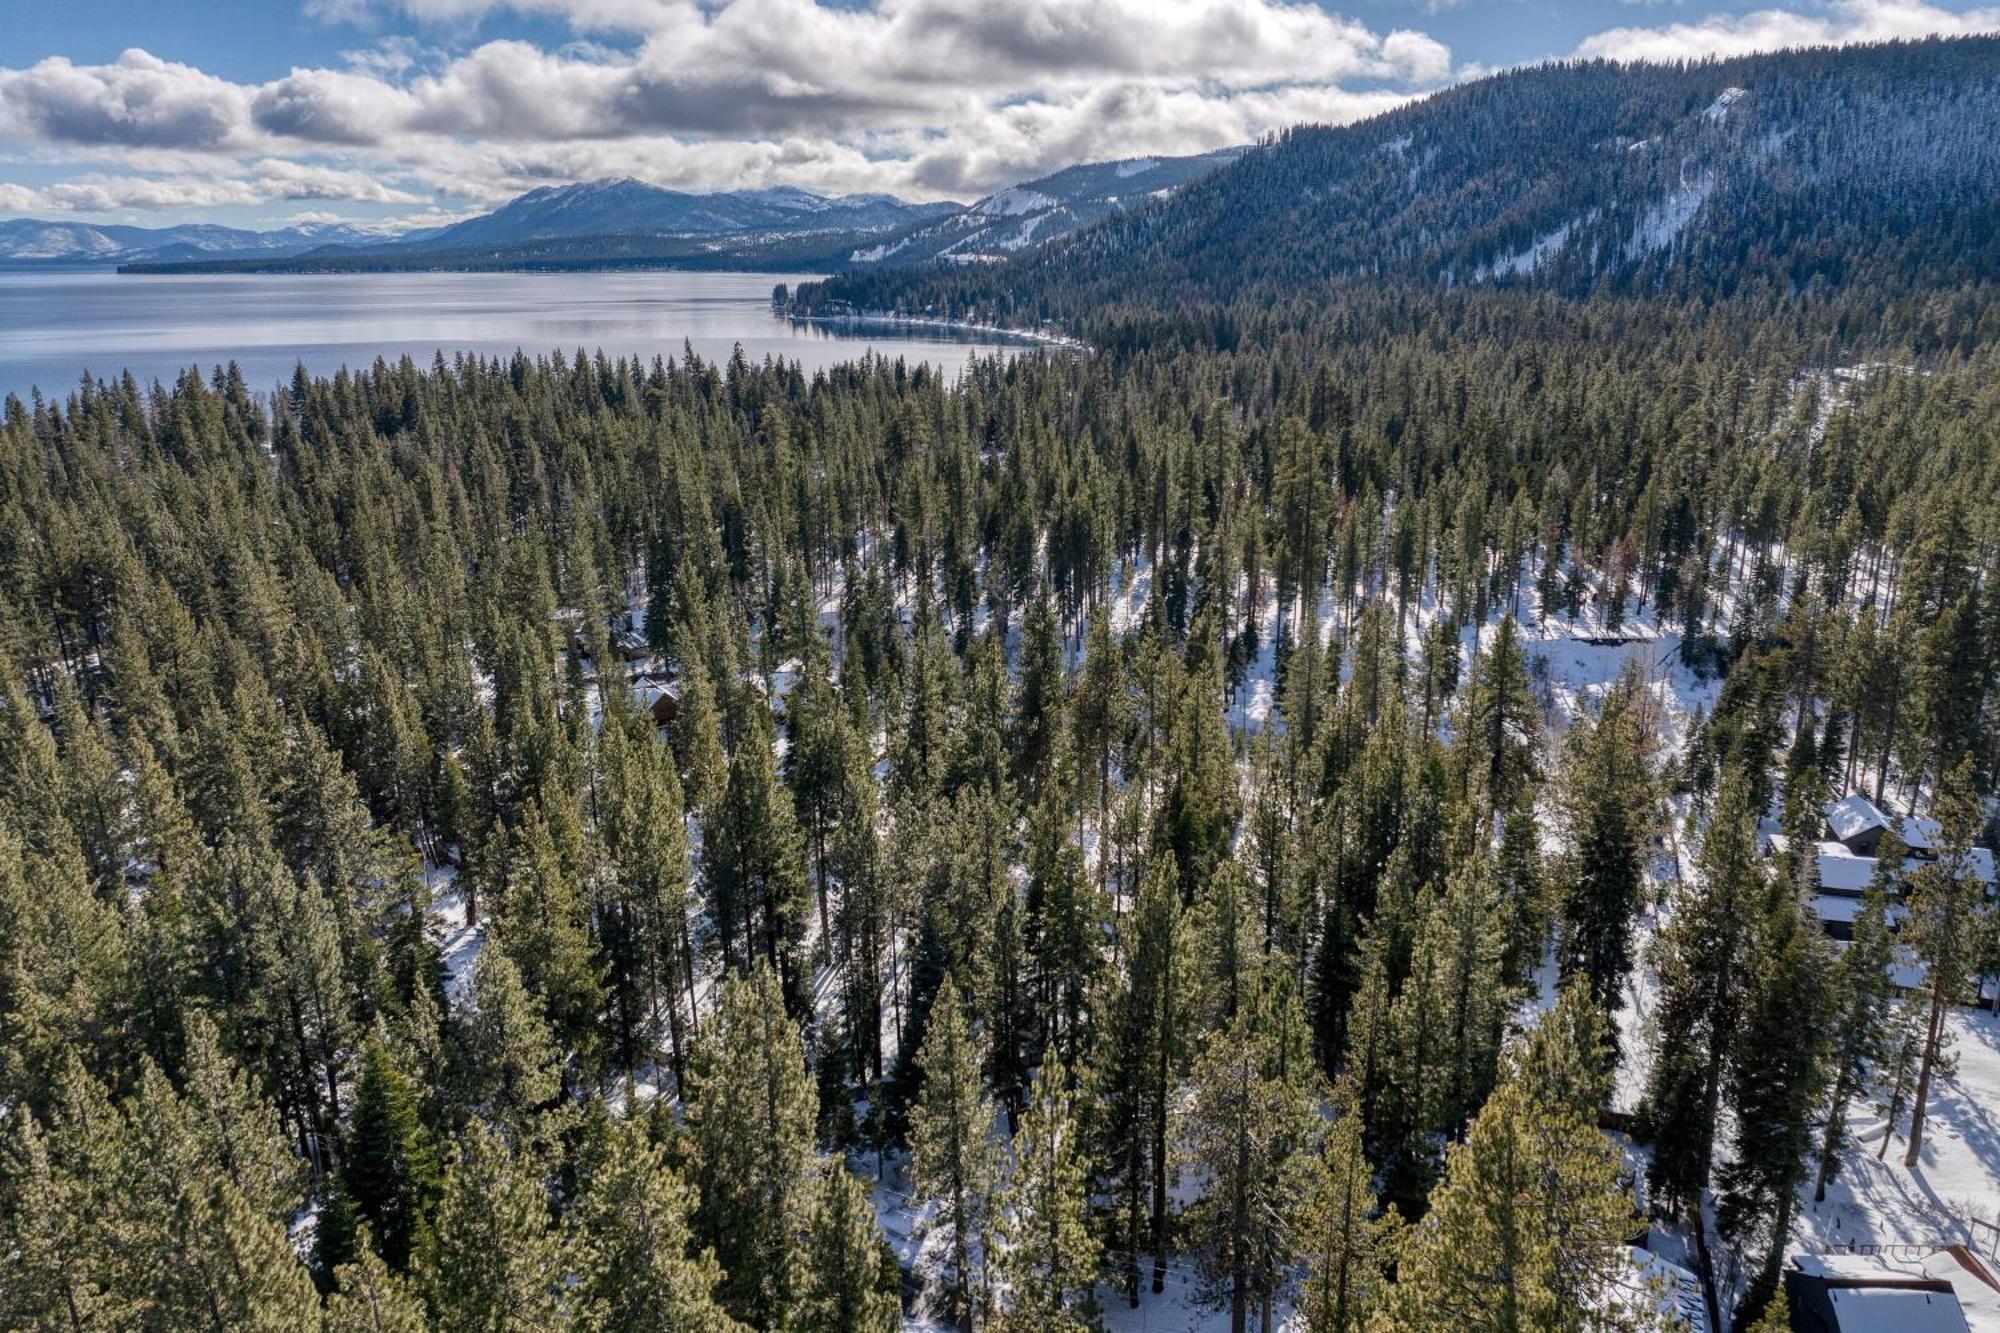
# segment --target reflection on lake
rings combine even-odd
[[[888,357],[927,362],[955,375],[971,356],[1016,350],[1005,338],[962,330],[905,326],[824,325],[779,319],[769,308],[773,285],[807,280],[796,274],[656,272],[277,275],[132,275],[74,272],[0,272],[0,394],[26,395],[36,385],[50,398],[68,393],[85,373],[108,379],[128,369],[143,382],[170,381],[186,368],[236,361],[253,390],[289,381],[298,362],[317,375],[408,355],[427,365],[438,351],[496,356],[604,351],[608,356],[677,357],[688,344],[705,359],[725,360],[739,344],[753,362],[771,356],[801,363],[806,373],[874,351]]]

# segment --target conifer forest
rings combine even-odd
[[[1870,1180],[1906,1179],[1980,1122],[1987,1182],[1935,1201],[1982,1252],[2000,1215],[2000,1153],[1974,1075],[2000,1036],[2000,914],[1992,890],[2000,756],[2000,136],[2000,41],[1975,39],[1649,69],[1564,65],[1473,83],[1352,128],[1296,131],[1168,197],[1006,262],[842,275],[779,293],[787,313],[922,311],[1062,334],[946,373],[874,355],[811,374],[785,359],[439,354],[261,386],[228,365],[153,384],[117,374],[0,409],[0,1328],[881,1333],[1626,1331],[1787,1329],[1788,1264]],[[1664,166],[1627,154],[1587,181],[1508,154],[1524,123],[1591,140],[1612,117],[1692,126],[1732,83],[1786,90],[1736,105],[1797,121],[1810,166],[1759,193],[1752,130],[1715,149],[1700,234],[1612,256]],[[1500,272],[1567,210],[1592,242]],[[1420,157],[1459,185],[1400,205],[1386,197]],[[1855,148],[1861,107],[1901,107],[1901,129]],[[1926,123],[1957,116],[1966,151],[1924,143]]]

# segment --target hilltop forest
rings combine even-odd
[[[0,1325],[25,1329],[892,1330],[908,1316],[970,1330],[1091,1330],[1167,1291],[1242,1330],[1663,1330],[1659,1295],[1628,1271],[1640,1180],[1598,1116],[1643,1045],[1646,1076],[1627,1129],[1650,1208],[1732,1253],[1737,1328],[1769,1315],[1799,1199],[1862,1151],[1845,1126],[1877,1097],[1914,1155],[1943,1049],[1938,1008],[2000,957],[1991,903],[1947,876],[1924,880],[1898,937],[1933,979],[1907,1003],[1890,991],[1881,893],[1837,952],[1801,897],[1826,800],[1852,790],[1936,813],[1947,858],[1987,841],[2000,749],[2000,391],[1987,189],[1948,255],[1874,247],[1899,214],[1849,212],[1840,188],[1795,201],[1849,222],[1821,238],[1853,261],[1802,285],[1769,279],[1771,249],[1742,238],[1729,282],[1699,260],[1605,279],[1450,283],[1395,265],[1334,281],[1358,238],[1301,228],[1183,289],[1154,249],[1113,289],[1124,237],[1166,247],[1241,181],[1270,182],[1327,130],[1308,132],[1013,264],[800,298],[923,304],[950,290],[1040,292],[1089,346],[980,360],[960,378],[871,358],[809,379],[785,363],[442,358],[254,387],[229,367],[158,386],[111,379],[0,412]],[[1762,84],[1921,61],[1960,110],[1995,73],[1989,45],[1774,58]],[[1669,74],[1586,67],[1502,77],[1354,129],[1362,153],[1406,119],[1555,85],[1647,91]],[[1633,667],[1588,690],[1552,675],[1546,645],[1642,638]],[[1648,960],[1660,989],[1650,1036],[1620,1020]],[[1707,65],[1672,77],[1729,85],[1744,74]]]

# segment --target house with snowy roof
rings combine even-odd
[[[641,708],[647,711],[657,728],[670,725],[678,715],[678,687],[671,677],[658,673],[646,673],[636,677],[632,683],[633,696]]]
[[[1825,809],[1825,837],[1844,846],[1854,857],[1875,857],[1881,839],[1892,827],[1888,818],[1872,800],[1857,792],[1831,803]]]
[[[1932,1247],[1883,1247],[1872,1253],[1794,1254],[1785,1272],[1785,1287],[1793,1333],[2000,1333],[2000,1281],[1986,1262],[1961,1244]]]
[[[1890,901],[1888,915],[1892,929],[1899,927],[1906,914],[1900,900],[1906,881],[1925,866],[1937,862],[1941,840],[1940,825],[1931,818],[1892,815],[1858,792],[1827,805],[1822,836],[1813,846],[1818,886],[1812,905],[1827,934],[1838,940],[1850,939],[1863,896],[1882,868],[1878,855],[1884,838],[1892,833],[1902,842],[1906,853],[1899,863],[1889,867],[1883,884]],[[1992,889],[1995,882],[1995,860],[1990,849],[1972,848],[1966,872]],[[1773,854],[1787,850],[1788,844],[1781,835],[1769,839]]]

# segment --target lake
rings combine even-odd
[[[802,363],[807,372],[874,352],[932,364],[955,376],[971,356],[1007,350],[1007,339],[967,331],[899,328],[870,331],[795,324],[771,313],[773,284],[811,279],[797,274],[655,272],[276,275],[134,275],[71,271],[0,274],[0,394],[65,396],[85,373],[108,380],[129,368],[142,383],[171,380],[191,364],[209,370],[234,359],[252,388],[263,391],[290,380],[298,362],[317,375],[408,355],[427,366],[437,350],[497,356],[602,350],[610,356],[677,357],[688,342],[706,359],[724,361],[738,344],[753,362],[771,355]]]

